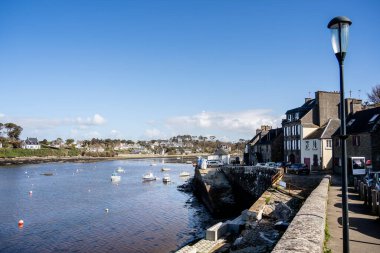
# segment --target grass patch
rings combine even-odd
[[[329,230],[327,219],[326,217],[325,228],[325,234],[324,245],[323,252],[326,253],[332,253],[332,250],[327,247],[327,244],[331,236]]]

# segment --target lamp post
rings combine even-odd
[[[343,236],[343,253],[349,253],[349,224],[348,209],[347,186],[347,164],[346,141],[347,137],[346,132],[346,120],[344,100],[344,85],[343,72],[344,60],[346,53],[348,42],[349,27],[352,23],[350,19],[343,16],[339,16],[334,18],[328,23],[328,27],[331,31],[332,37],[332,44],[333,50],[337,58],[339,63],[340,75],[340,120],[341,118],[340,134],[339,138],[340,138],[342,150],[341,156],[342,166],[342,214]]]

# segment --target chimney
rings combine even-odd
[[[346,115],[353,114],[357,112],[362,110],[362,101],[361,99],[347,98],[346,100],[345,98]]]

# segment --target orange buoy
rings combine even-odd
[[[24,221],[23,220],[19,220],[18,223],[18,227],[21,227],[19,228],[23,227],[24,223]]]

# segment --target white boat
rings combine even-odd
[[[145,181],[153,181],[157,179],[153,174],[154,173],[149,172],[149,173],[144,174],[142,179]]]
[[[154,163],[151,163],[150,166],[156,166],[158,164]]]
[[[171,169],[166,167],[162,167],[161,170],[162,171],[170,171]]]
[[[167,183],[171,181],[170,176],[168,175],[164,175],[163,180],[164,183]]]
[[[111,181],[114,182],[119,182],[121,180],[121,176],[120,176],[116,173],[112,173],[111,177]]]
[[[185,171],[181,172],[179,176],[182,177],[186,177],[190,176],[190,173]]]
[[[116,170],[117,173],[123,173],[126,171],[120,167],[119,166]]]

